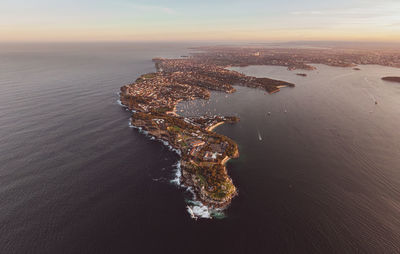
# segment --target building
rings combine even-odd
[[[191,141],[190,144],[192,147],[197,147],[202,146],[206,143],[204,141],[200,140],[193,140],[195,141]]]

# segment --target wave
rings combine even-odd
[[[130,112],[134,113],[137,111],[133,110],[129,110],[129,108],[125,105],[124,105],[120,99],[117,99],[117,104],[126,109],[126,111],[130,111]],[[119,96],[117,97],[120,98],[120,94],[121,96],[120,92],[115,93]]]
[[[170,181],[171,183],[175,184],[180,187],[183,187],[180,180],[182,175],[181,170],[181,164],[180,159],[174,166],[176,170],[175,171],[175,178]]]
[[[223,209],[215,208],[211,208],[205,205],[200,201],[197,200],[196,195],[192,187],[187,187],[186,190],[191,193],[193,198],[190,200],[186,200],[187,206],[187,210],[191,217],[192,218],[196,220],[200,218],[205,219],[221,219],[226,217],[226,216]]]
[[[117,100],[117,104],[118,104],[122,107],[126,108],[128,106],[123,105],[120,99]]]
[[[159,177],[161,178],[153,178],[152,180],[156,182],[162,181],[160,182],[166,182],[164,181],[168,180],[163,177]]]
[[[125,108],[127,108],[127,106],[121,103],[123,102],[120,100],[121,94],[121,92],[117,92],[116,95],[118,96],[117,103],[118,104],[122,107]]]

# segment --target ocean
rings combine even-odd
[[[384,76],[400,76],[400,69],[371,65],[361,66],[361,71],[345,68],[316,65],[317,71],[290,71],[280,66],[251,66],[232,69],[254,76],[275,78],[295,83],[296,88],[282,88],[279,93],[269,95],[260,90],[237,86],[237,93],[227,95],[214,91],[209,101],[184,102],[177,107],[181,115],[211,114],[238,115],[241,119],[240,123],[222,125],[215,130],[230,137],[239,144],[240,158],[230,161],[226,167],[240,193],[220,218],[192,220],[187,210],[192,194],[174,183],[179,157],[161,143],[150,139],[129,126],[130,113],[118,104],[118,88],[133,81],[142,74],[154,71],[152,57],[178,57],[189,54],[191,45],[179,43],[70,43],[38,44],[0,44],[0,253],[358,253],[395,253],[400,251],[400,85],[379,80]],[[308,77],[296,76],[297,72],[306,72]]]

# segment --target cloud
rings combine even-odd
[[[289,13],[298,21],[301,20],[306,23],[312,24],[316,22],[322,25],[331,25],[335,26],[340,24],[355,25],[371,25],[379,27],[387,27],[400,22],[400,2],[387,2],[383,3],[379,3],[371,4],[364,7],[355,7],[336,9],[309,10],[303,11],[294,11]]]
[[[324,13],[321,11],[292,11],[294,12],[290,12],[290,14],[295,15],[321,15]]]
[[[173,9],[168,7],[156,5],[152,5],[136,4],[129,4],[128,6],[136,11],[143,12],[157,12],[172,15],[178,13]]]
[[[384,3],[380,3],[372,4],[365,7],[353,7],[349,8],[329,9],[318,10],[296,11],[290,12],[291,15],[302,15],[325,16],[333,16],[340,17],[344,16],[363,17],[373,17],[390,16],[395,15],[399,17],[398,13],[400,13],[400,2],[388,2]]]

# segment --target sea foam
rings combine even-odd
[[[171,183],[175,184],[180,187],[182,187],[180,179],[182,174],[181,171],[181,164],[180,160],[174,165],[175,169],[175,178],[171,180]]]
[[[226,217],[224,213],[223,209],[215,208],[211,208],[205,205],[200,201],[198,201],[195,193],[192,187],[187,187],[186,190],[191,193],[192,197],[192,199],[191,200],[187,200],[187,210],[191,217],[196,220],[200,218],[207,219],[212,219],[214,218],[221,219]]]

